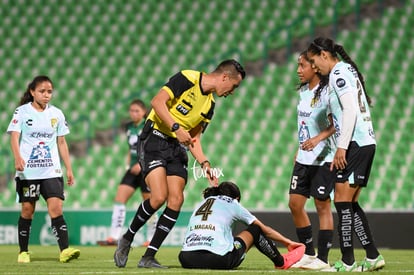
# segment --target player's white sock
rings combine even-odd
[[[111,235],[110,235],[113,239],[117,240],[120,238],[125,220],[126,214],[126,209],[125,204],[121,204],[117,203],[113,206],[112,220],[111,229]]]

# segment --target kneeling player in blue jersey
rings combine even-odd
[[[222,182],[219,186],[207,188],[204,192],[204,200],[200,203],[191,216],[187,229],[182,250],[179,255],[180,264],[185,268],[228,269],[232,269],[238,267],[244,259],[247,251],[254,245],[274,263],[275,268],[282,269],[287,269],[295,263],[300,260],[304,253],[305,247],[303,244],[292,241],[273,229],[265,225],[254,216],[239,203],[241,197],[239,189],[237,185],[231,182]],[[247,229],[243,231],[234,237],[232,233],[232,226],[235,221],[239,221],[248,225]],[[281,255],[276,246],[274,241],[281,243],[287,247],[288,253]]]

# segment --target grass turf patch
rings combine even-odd
[[[219,274],[237,273],[244,274],[264,274],[271,273],[276,274],[291,273],[289,274],[310,272],[313,273],[321,273],[315,272],[292,269],[284,271],[274,269],[272,263],[263,255],[254,248],[249,251],[245,260],[238,269],[229,271],[205,270],[190,270],[181,268],[178,258],[179,247],[161,247],[156,257],[161,264],[170,267],[167,269],[147,269],[137,268],[137,264],[142,255],[144,254],[145,248],[139,247],[133,248],[129,255],[129,260],[125,268],[120,268],[116,267],[113,261],[113,254],[116,247],[80,246],[81,254],[79,258],[68,263],[62,263],[58,262],[59,256],[58,246],[41,246],[35,245],[29,246],[31,253],[31,263],[25,264],[17,264],[18,246],[0,245],[0,273],[5,274],[118,274],[206,274],[210,273]],[[414,274],[414,265],[412,261],[414,257],[414,250],[397,250],[381,249],[380,251],[384,257],[386,262],[386,267],[380,271],[380,273],[395,274]],[[329,256],[332,265],[340,257],[339,249],[332,249]],[[358,261],[362,261],[365,255],[363,250],[356,250],[355,256]],[[286,252],[286,249],[281,249],[282,254]]]

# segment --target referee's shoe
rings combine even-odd
[[[118,245],[116,250],[115,251],[114,256],[114,260],[117,267],[125,267],[128,260],[128,255],[131,248],[131,242],[122,237],[118,242]]]

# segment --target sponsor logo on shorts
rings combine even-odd
[[[234,243],[234,248],[237,249],[238,249],[242,248],[242,244],[238,241],[234,241],[233,245]]]
[[[325,186],[319,186],[317,190],[319,194],[325,194]]]
[[[162,165],[162,161],[160,160],[154,160],[150,162],[148,166],[149,170],[150,169],[154,167],[160,166]]]

